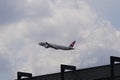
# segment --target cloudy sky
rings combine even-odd
[[[33,74],[34,76],[39,75],[47,74],[51,73],[55,73],[60,71],[60,64],[74,65],[75,66],[79,69],[97,66],[109,64],[109,57],[112,56],[120,56],[120,22],[119,24],[120,18],[120,7],[120,1],[118,0],[0,0],[0,79],[3,80],[14,80],[16,77],[18,71],[28,72]],[[74,40],[76,40],[75,50],[71,51],[66,51],[50,49],[45,49],[45,48],[38,45],[39,42],[46,41],[51,43],[55,43],[63,45],[68,45]]]

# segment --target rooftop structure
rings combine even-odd
[[[119,63],[115,64],[115,62],[119,62],[120,60],[120,58],[118,57],[111,56],[110,59],[110,65],[107,65],[95,67],[83,69],[76,70],[76,67],[75,66],[67,65],[62,64],[60,67],[61,69],[62,70],[58,73],[51,74],[38,76],[32,76],[32,74],[30,73],[22,73],[18,72],[17,77],[18,75],[18,79],[16,80],[120,80],[120,65]],[[64,71],[66,70],[71,70],[69,71]],[[24,77],[26,78],[21,78]]]

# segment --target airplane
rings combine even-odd
[[[63,50],[74,50],[74,48],[73,48],[76,41],[73,41],[69,46],[65,46],[53,44],[46,42],[40,42],[39,45],[44,47],[47,48],[52,48],[58,50],[58,49]]]

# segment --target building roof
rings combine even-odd
[[[90,67],[92,68],[79,69],[75,71],[66,71],[64,74],[64,76],[65,80],[109,80],[111,76],[110,67],[110,65],[102,65],[104,66]],[[61,73],[59,72],[57,73],[49,74],[37,76],[33,76],[31,80],[61,80]],[[117,78],[120,79],[120,64],[115,64],[115,74],[116,80]],[[28,80],[28,78],[23,78],[25,79],[21,79],[24,80]]]

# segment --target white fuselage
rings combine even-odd
[[[73,50],[74,48],[66,46],[59,45],[51,44],[51,46],[49,47],[56,49],[69,50]]]
[[[65,46],[58,45],[45,42],[43,43],[44,42],[40,43],[39,44],[39,45],[44,46],[46,48],[53,48],[57,50],[57,49],[66,50],[73,50],[74,48],[73,47]]]

